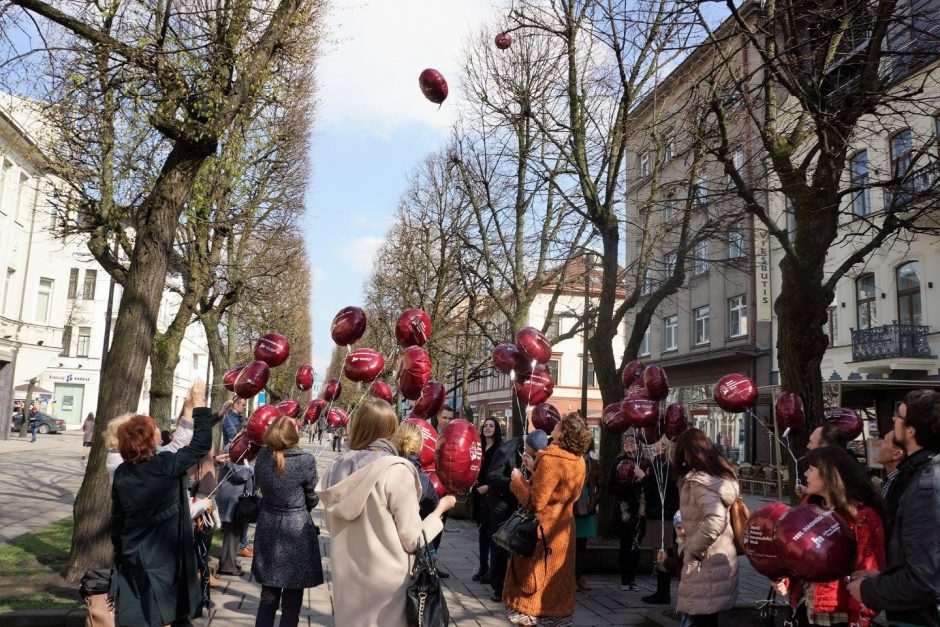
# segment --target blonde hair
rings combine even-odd
[[[118,448],[118,437],[117,432],[119,427],[129,421],[131,417],[135,415],[134,413],[124,413],[108,422],[105,434],[105,439],[106,445],[109,450]]]
[[[348,445],[351,450],[364,450],[374,441],[381,438],[391,438],[398,426],[398,420],[394,410],[389,403],[379,398],[368,397],[356,409],[349,428],[348,437]]]
[[[298,447],[299,443],[299,437],[294,420],[286,416],[281,416],[272,423],[265,432],[264,441],[267,446],[274,454],[276,471],[279,475],[283,475],[285,471],[285,458],[284,451],[290,449]]]
[[[411,423],[403,422],[398,427],[392,436],[391,440],[397,449],[400,456],[405,457],[419,453],[423,446],[423,436],[419,427]]]

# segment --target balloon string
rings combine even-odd
[[[642,455],[647,455],[649,459],[653,475],[657,485],[657,492],[660,499],[661,511],[661,544],[660,548],[664,550],[665,526],[665,514],[664,512],[667,487],[664,474],[665,468],[661,465],[657,466],[654,455],[650,449],[650,444],[647,440],[645,432],[637,429],[645,445]]]
[[[789,435],[782,439],[775,434],[756,414],[752,408],[750,408],[745,411],[750,417],[754,418],[755,422],[764,428],[778,443],[782,445],[789,454],[794,463],[794,468],[798,470],[795,474],[795,485],[802,485],[799,476],[798,468],[799,460],[795,455],[789,442]]]

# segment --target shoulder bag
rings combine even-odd
[[[257,522],[261,507],[261,497],[257,489],[252,492],[248,491],[248,482],[246,482],[242,494],[239,498],[236,508],[235,517],[238,522],[248,524]]]
[[[406,619],[409,627],[446,627],[450,621],[450,617],[442,591],[440,581],[434,565],[426,535],[422,530],[423,550],[420,544],[415,554],[415,561],[411,571],[409,584],[406,591]]]
[[[541,525],[537,517],[531,510],[521,507],[513,513],[507,521],[501,525],[492,538],[495,543],[505,550],[528,557],[533,556],[538,540],[538,536]]]

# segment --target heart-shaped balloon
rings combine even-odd
[[[390,386],[382,381],[374,381],[371,386],[369,392],[371,396],[384,400],[392,405],[394,396]]]
[[[543,430],[549,435],[556,425],[562,419],[559,411],[554,405],[544,402],[535,406],[531,415],[531,421],[534,428]]]
[[[420,308],[412,308],[404,311],[399,317],[396,323],[395,330],[396,339],[399,345],[403,347],[416,346],[422,346],[430,339],[432,332],[432,323],[428,314]]]
[[[663,422],[663,431],[667,438],[673,440],[688,428],[688,419],[684,408],[681,404],[673,403],[667,407]]]
[[[430,359],[427,353],[423,348],[416,346],[411,346],[404,349],[399,362],[397,379],[396,381],[399,392],[408,400],[418,400],[424,387],[430,379],[432,367]]]
[[[256,360],[265,362],[271,367],[275,367],[279,366],[286,361],[290,353],[290,342],[286,337],[278,333],[272,332],[263,335],[257,340],[254,346],[253,353]]]
[[[793,392],[783,391],[777,399],[775,406],[775,416],[778,424],[781,430],[787,430],[802,431],[805,427],[805,413],[803,403],[800,396]]]
[[[285,399],[276,404],[276,406],[283,415],[295,418],[299,415],[300,407],[299,403],[295,400],[291,399]]]
[[[744,551],[751,564],[758,572],[772,580],[778,580],[786,576],[787,572],[779,554],[777,546],[774,540],[774,534],[777,522],[790,509],[787,504],[780,502],[773,502],[764,505],[755,510],[748,519],[744,532]]]
[[[628,485],[635,480],[635,474],[636,466],[634,461],[628,458],[623,458],[618,464],[616,468],[616,481],[622,485]]]
[[[331,335],[334,342],[339,345],[344,346],[353,344],[361,338],[366,329],[367,319],[365,313],[360,307],[348,306],[340,310],[333,319],[331,327]]]
[[[438,438],[438,434],[434,427],[426,420],[414,416],[410,416],[403,421],[416,426],[421,430],[423,440],[423,444],[419,454],[419,459],[422,469],[425,469],[434,466],[436,449]]]
[[[646,367],[643,372],[643,381],[647,396],[651,399],[657,401],[663,400],[669,395],[669,386],[667,377],[665,371],[658,365],[653,364]]]
[[[628,389],[637,382],[642,382],[643,373],[646,367],[642,361],[638,360],[634,360],[625,365],[621,375],[624,389]]]
[[[305,423],[314,423],[318,420],[329,405],[329,402],[324,399],[320,398],[311,400],[306,409],[303,418]]]
[[[429,68],[422,71],[419,77],[419,85],[424,96],[430,101],[436,104],[442,104],[447,98],[449,89],[446,81],[443,75],[439,71]]]
[[[342,394],[342,386],[340,380],[337,378],[331,378],[325,383],[323,391],[323,398],[327,401],[331,402],[336,400]]]
[[[424,385],[420,398],[414,403],[412,414],[418,418],[429,419],[437,414],[443,406],[445,401],[446,391],[443,385],[436,380],[431,379]]]
[[[831,409],[825,412],[825,418],[827,422],[836,426],[847,441],[852,441],[861,434],[863,427],[863,423],[861,418],[858,413],[851,409],[842,407]]]
[[[295,385],[299,390],[304,391],[311,389],[313,384],[314,374],[313,367],[309,364],[301,364],[298,368],[295,377]]]
[[[359,348],[349,353],[346,357],[343,370],[344,375],[349,379],[356,382],[362,382],[374,380],[381,373],[384,368],[385,364],[384,358],[381,353],[374,349],[370,348]]]
[[[537,405],[545,402],[552,396],[554,385],[549,369],[542,365],[538,365],[528,374],[517,375],[514,385],[515,393],[520,404],[524,407]]]
[[[529,360],[533,360],[541,364],[548,362],[551,358],[552,352],[552,347],[545,335],[533,327],[524,327],[517,332],[516,339],[516,344],[518,348]]]
[[[347,425],[349,421],[349,417],[344,408],[335,405],[330,408],[327,417],[327,422],[330,427],[342,427]]]
[[[622,402],[622,410],[629,425],[638,428],[650,427],[657,424],[659,417],[659,404],[651,399],[638,396],[629,396]]]
[[[745,375],[736,373],[723,376],[715,385],[713,394],[716,402],[724,411],[735,412],[742,412],[754,406],[758,395],[758,389],[754,382]]]
[[[522,374],[531,372],[531,361],[526,358],[514,344],[502,343],[493,348],[492,355],[493,364],[496,369],[504,374],[508,374],[513,371],[517,374]]]
[[[234,390],[239,397],[248,399],[253,397],[263,390],[268,381],[270,373],[269,365],[263,361],[255,361],[243,368],[237,376],[234,386]]]
[[[512,42],[512,38],[510,34],[505,32],[501,32],[495,36],[495,44],[498,49],[504,50],[510,47]]]
[[[846,521],[834,511],[808,504],[793,506],[780,517],[776,524],[774,535],[774,541],[781,560],[790,575],[809,582],[827,582],[839,580],[851,574],[854,568],[857,548],[855,537]]]
[[[466,420],[457,419],[451,421],[445,428],[438,441],[436,449],[435,462],[436,471],[441,481],[449,493],[462,493],[468,490],[477,480],[482,462],[483,452],[478,430]]]
[[[236,434],[232,440],[229,447],[228,452],[230,460],[237,464],[253,461],[260,450],[260,447],[252,442],[248,435],[247,431],[243,430]]]
[[[602,411],[601,424],[604,428],[613,433],[624,433],[631,426],[626,416],[623,411],[622,402],[617,402],[605,406]]]
[[[275,405],[263,405],[255,410],[249,418],[245,429],[250,440],[255,444],[260,446],[264,445],[264,435],[268,427],[282,415],[280,411]]]
[[[446,493],[446,489],[440,479],[436,471],[432,468],[426,471],[429,480],[432,486],[439,497],[443,497]]]

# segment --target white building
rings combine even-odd
[[[0,311],[0,408],[11,410],[14,400],[25,399],[27,386],[33,380],[33,398],[38,399],[44,411],[67,421],[71,428],[80,425],[85,415],[96,410],[101,362],[104,345],[110,277],[92,258],[82,237],[57,238],[54,213],[50,193],[59,183],[48,173],[40,139],[51,136],[35,103],[6,94],[0,94],[0,269],[6,268]],[[181,349],[181,359],[175,373],[174,412],[196,376],[208,377],[208,348],[201,325],[190,324]],[[165,330],[178,305],[178,296],[166,290],[157,325]],[[137,411],[146,412],[149,405],[149,366]],[[114,286],[112,315],[116,318],[122,288]],[[0,435],[7,429],[0,421]]]

